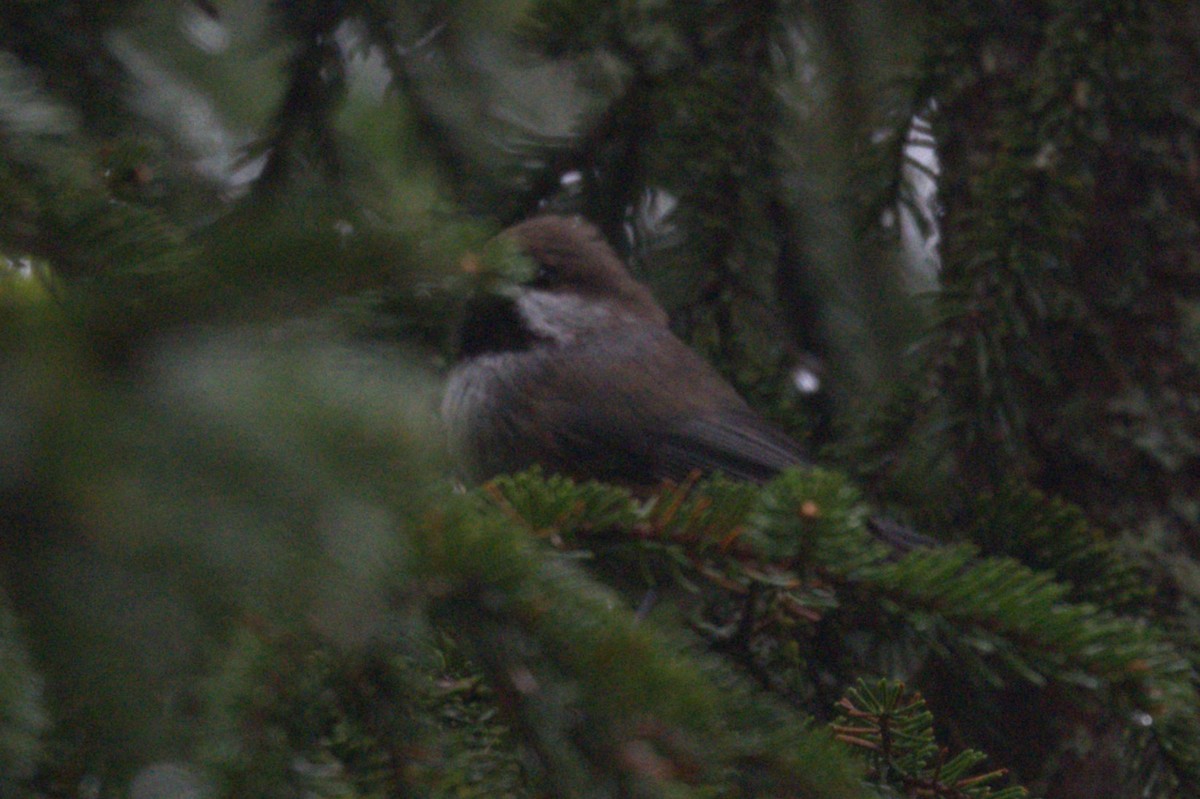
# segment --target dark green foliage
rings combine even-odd
[[[0,594],[0,776],[0,793],[7,795],[15,790],[19,781],[27,779],[33,774],[42,754],[41,737],[49,723],[43,703],[41,679],[33,667],[16,619],[6,597]]]
[[[945,18],[931,41],[947,46],[981,35],[988,43],[982,55],[959,49],[930,52],[940,74],[957,89],[937,97],[942,109],[935,122],[947,161],[947,262],[944,327],[933,342],[941,380],[960,426],[954,438],[966,444],[964,468],[990,478],[1009,464],[1100,514],[1124,514],[1138,499],[1172,505],[1195,489],[1187,464],[1195,458],[1195,409],[1188,404],[1198,378],[1183,333],[1194,301],[1195,189],[1182,176],[1196,129],[1177,104],[1188,91],[1187,62],[1163,25],[1169,5],[1108,3],[1045,5],[1043,19],[1010,26],[1010,40],[988,39],[988,4],[963,4]],[[954,172],[961,159],[979,158],[985,168]]]
[[[952,492],[954,519],[973,518],[970,527],[985,547],[1054,571],[1073,584],[1076,595],[1125,613],[1149,601],[1167,631],[1196,627],[1194,506],[1197,433],[1195,347],[1191,334],[1197,269],[1196,182],[1190,177],[1198,135],[1194,112],[1196,18],[1170,3],[1034,3],[1018,14],[991,3],[925,3],[929,15],[921,92],[938,106],[932,118],[942,163],[944,289],[937,296],[941,322],[923,343],[925,378],[896,408],[909,419],[875,442],[913,440],[898,459],[915,458],[903,471],[935,463],[944,480],[908,484],[929,496],[949,479],[990,496],[981,502]],[[1195,667],[1195,639],[1175,633],[1177,644]],[[1081,512],[1039,494],[1036,488],[1074,503]],[[1126,534],[1105,540],[1093,527]],[[1081,778],[1111,784],[1121,776]]]
[[[1026,564],[1056,573],[1059,580],[1071,586],[1071,597],[1076,600],[1090,602],[1116,612],[1131,611],[1150,598],[1151,590],[1147,583],[1147,575],[1131,560],[1089,523],[1079,508],[1049,497],[1030,487],[1009,483],[1001,486],[995,494],[981,495],[973,514],[975,525],[969,536],[989,553],[1009,555]]]
[[[130,146],[129,142],[114,142],[105,162],[99,156],[100,142],[86,140],[78,126],[75,110],[40,92],[36,74],[6,54],[0,57],[0,89],[8,98],[0,108],[0,135],[6,156],[0,167],[0,196],[4,212],[3,233],[8,246],[54,258],[63,274],[96,282],[161,278],[165,272],[177,271],[188,261],[182,233],[160,215],[119,195],[130,172],[138,167],[131,155],[118,150]]]
[[[591,784],[616,793],[706,795],[700,786],[727,786],[746,781],[771,794],[800,791],[808,795],[840,796],[857,794],[853,772],[823,732],[806,729],[803,722],[681,650],[681,645],[651,625],[640,623],[615,595],[585,581],[565,563],[544,559],[523,527],[511,524],[512,505],[504,504],[498,512],[436,517],[416,536],[416,562],[426,564],[439,596],[435,612],[450,628],[468,634],[472,649],[534,754],[538,773],[555,791],[570,795]],[[555,480],[554,494],[570,494],[577,508],[596,496],[592,486],[582,487],[582,498],[571,484]],[[611,502],[593,503],[603,521],[611,521]],[[528,488],[538,478],[525,476],[517,483]],[[823,762],[819,771],[804,765]]]
[[[1197,565],[1200,351],[1199,12],[1170,0],[844,2],[645,0],[80,2],[17,0],[0,6],[0,796],[109,796],[202,793],[219,796],[1018,797],[999,772],[1049,798],[1193,796],[1200,784],[1200,570]],[[491,235],[541,208],[587,214],[662,300],[675,326],[762,410],[839,466],[788,472],[763,487],[700,478],[646,492],[528,472],[457,490],[433,413],[462,295],[530,267]],[[873,536],[874,499],[953,545],[898,553]],[[815,397],[793,390],[798,366],[822,379]],[[940,259],[936,276],[911,265]]]
[[[670,490],[643,507],[613,489],[591,484],[576,488],[559,478],[543,484],[535,475],[502,480],[493,488],[506,511],[517,515],[530,530],[563,546],[587,546],[602,563],[629,543],[601,533],[640,517],[638,558],[622,553],[646,574],[668,574],[702,599],[689,621],[694,630],[719,640],[775,686],[789,685],[797,696],[812,696],[817,686],[805,687],[802,661],[785,662],[757,636],[767,629],[776,646],[791,637],[804,652],[820,638],[819,624],[836,625],[843,641],[869,636],[903,639],[915,632],[931,655],[979,677],[992,691],[1025,681],[1041,687],[1051,680],[1104,692],[1108,699],[1155,720],[1151,728],[1158,744],[1185,776],[1191,767],[1199,701],[1191,680],[1192,666],[1162,634],[1138,620],[1103,613],[1091,604],[1067,604],[1070,587],[1008,559],[979,559],[969,546],[917,552],[897,560],[865,532],[866,508],[838,476],[820,472],[787,474],[754,497],[743,490],[730,493],[719,480],[712,495],[703,484],[686,496]],[[877,609],[875,616],[840,613],[840,598],[855,597]],[[739,607],[731,628],[713,623],[732,601]],[[839,657],[823,652],[832,662],[857,656],[848,649]],[[890,622],[907,617],[910,630],[896,629]],[[878,669],[883,664],[868,659],[856,668]],[[661,502],[673,508],[663,514]]]
[[[391,796],[404,795],[501,797],[530,795],[515,741],[496,709],[495,697],[469,664],[451,659],[434,664],[431,646],[420,652],[391,643],[377,651],[356,652],[336,651],[319,641],[295,634],[272,635],[248,627],[237,630],[226,659],[208,683],[208,737],[200,746],[200,758],[213,768],[221,795]]]
[[[892,786],[905,795],[966,798],[1015,799],[1028,795],[1023,788],[1013,787],[996,790],[991,784],[1004,775],[1004,770],[975,773],[987,756],[975,750],[965,750],[952,757],[937,745],[932,724],[933,718],[919,694],[913,695],[906,692],[902,684],[886,681],[871,685],[862,681],[839,702],[839,718],[834,727],[840,739],[862,750],[870,766],[870,780]]]

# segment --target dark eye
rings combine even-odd
[[[536,287],[548,287],[553,285],[559,281],[561,274],[559,270],[554,266],[544,263],[539,262],[533,278],[529,283]]]

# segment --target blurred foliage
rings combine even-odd
[[[1167,0],[797,2],[526,0],[172,0],[14,0],[0,16],[0,797],[320,796],[989,796],[1170,797],[1200,794],[1200,502],[1200,196],[1200,10]],[[490,257],[494,231],[540,210],[586,214],[661,298],[675,326],[762,410],[838,467],[785,474],[762,489],[713,478],[666,486],[649,497],[533,472],[458,491],[435,419],[437,376],[452,358],[464,259]],[[870,535],[877,504],[955,544],[898,554]]]
[[[34,668],[19,628],[19,623],[6,597],[0,596],[0,775],[0,790],[6,794],[16,791],[18,782],[29,778],[34,773],[41,755],[41,740],[49,721],[43,702],[41,678]]]

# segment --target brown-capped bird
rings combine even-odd
[[[477,480],[539,464],[548,471],[582,479],[598,479],[636,487],[654,487],[666,479],[682,481],[695,471],[762,483],[787,467],[806,463],[800,449],[789,437],[762,419],[713,368],[667,329],[667,316],[644,285],[635,280],[594,227],[578,218],[542,215],[503,231],[535,264],[536,275],[508,296],[490,295],[469,305],[461,333],[461,361],[450,376],[441,407],[453,444]]]

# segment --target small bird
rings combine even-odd
[[[669,330],[667,315],[645,286],[634,279],[596,228],[581,219],[548,215],[533,218],[500,233],[534,262],[534,276],[511,291],[482,294],[468,306],[460,333],[461,360],[449,376],[441,408],[454,447],[472,479],[483,480],[536,466],[580,480],[596,479],[647,492],[667,481],[682,482],[697,473],[764,483],[787,467],[810,465],[798,444],[751,409],[724,378]],[[898,554],[938,542],[892,520],[873,515],[867,523],[872,534]]]
[[[461,360],[449,377],[441,408],[453,442],[471,477],[480,480],[538,465],[549,472],[649,489],[667,480],[680,482],[697,472],[762,483],[788,467],[808,463],[795,441],[760,417],[714,369],[669,330],[667,315],[644,285],[634,279],[596,228],[580,219],[549,215],[532,218],[501,233],[534,262],[535,276],[508,295],[490,294],[469,304],[460,333]]]

